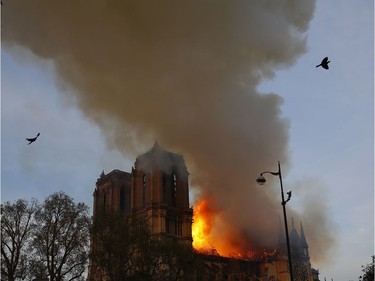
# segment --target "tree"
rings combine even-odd
[[[30,203],[21,199],[13,203],[7,202],[1,205],[1,255],[2,259],[1,268],[1,279],[11,281],[18,279],[24,279],[28,273],[27,268],[28,254],[27,247],[32,237],[32,233],[35,226],[33,219],[34,214],[38,208],[38,203],[34,200]]]
[[[375,255],[373,255],[372,258],[372,263],[365,265],[367,266],[362,266],[362,271],[364,272],[363,276],[360,276],[360,280],[365,281],[373,281],[374,279],[374,273],[375,259]]]
[[[172,271],[170,265],[174,262],[173,257],[170,251],[171,249],[170,239],[166,239],[161,237],[153,236],[149,233],[146,239],[139,240],[136,246],[137,250],[136,254],[133,259],[133,263],[135,267],[132,276],[132,280],[156,281],[169,280],[169,277]]]
[[[37,223],[33,240],[31,246],[33,257],[30,262],[33,266],[33,270],[32,274],[34,278],[42,278],[49,277],[49,281],[76,280],[84,280],[82,275],[85,270],[88,259],[89,236],[89,232],[91,220],[88,214],[88,207],[83,203],[75,204],[72,198],[62,192],[52,194],[46,198],[42,206],[35,214],[35,219]]]
[[[92,246],[90,255],[91,261],[91,269],[89,274],[92,279],[105,276],[108,280],[115,281],[129,280],[134,281],[171,281],[194,280],[193,276],[198,268],[199,260],[198,256],[193,251],[191,246],[184,245],[175,240],[170,237],[162,237],[152,235],[147,221],[133,216],[126,216],[119,213],[105,213],[95,218],[91,234],[92,236]]]
[[[177,281],[182,281],[199,280],[203,279],[202,275],[204,268],[204,264],[201,255],[197,254],[193,249],[191,245],[182,243],[182,242],[175,239],[171,239],[171,237],[163,237],[158,239],[160,244],[156,246],[162,254],[161,256],[164,264],[166,264],[168,268],[168,271],[166,275],[162,276],[159,280]],[[155,280],[151,278],[150,280]]]
[[[144,222],[132,217],[125,216],[120,213],[115,213],[111,214],[105,213],[96,217],[91,230],[92,240],[92,246],[90,254],[91,264],[91,268],[89,274],[92,278],[95,274],[103,275],[114,281],[129,280],[131,275],[135,272],[135,261],[138,249],[138,245],[143,241],[149,239],[149,230],[145,227]]]

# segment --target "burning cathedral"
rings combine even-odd
[[[169,237],[187,246],[194,247],[192,231],[194,220],[194,211],[189,204],[189,189],[188,178],[189,174],[182,155],[162,150],[156,141],[151,150],[137,158],[131,173],[115,170],[107,174],[102,173],[96,183],[96,187],[93,195],[94,199],[93,214],[94,218],[105,212],[110,213],[120,212],[126,215],[146,217],[152,234],[157,237]],[[206,251],[195,249],[203,260],[204,268],[202,277],[196,279],[209,281],[214,280],[251,280],[290,281],[286,248],[285,237],[280,229],[279,238],[279,244],[277,248],[272,250],[265,250],[261,253],[254,253],[240,257],[224,257],[214,251]],[[309,249],[303,228],[301,223],[298,232],[293,223],[290,233],[290,240],[294,281],[318,281],[319,272],[311,267],[309,253]],[[90,261],[87,281],[106,280],[105,276],[100,273],[99,266]],[[96,247],[95,238],[91,240],[91,250]]]

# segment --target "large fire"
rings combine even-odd
[[[192,227],[193,247],[199,252],[212,255],[218,255],[235,258],[248,259],[252,259],[272,256],[276,254],[276,249],[256,249],[258,250],[251,249],[248,244],[247,247],[236,245],[227,239],[223,239],[222,235],[215,235],[213,228],[215,221],[220,217],[220,213],[211,209],[209,205],[209,201],[207,199],[203,199],[196,204],[194,208],[193,222]]]
[[[202,200],[195,206],[194,211],[192,230],[193,246],[196,250],[201,251],[205,251],[213,248],[209,241],[209,237],[213,223],[214,219],[214,214],[210,210],[208,206],[208,200]]]
[[[227,239],[222,239],[222,235],[218,235],[214,233],[213,228],[214,224],[218,224],[218,220],[220,216],[220,211],[214,211],[210,206],[208,199],[203,199],[196,204],[194,210],[192,230],[193,242],[193,246],[197,251],[208,254],[212,254],[226,256],[241,256],[240,252],[234,248]]]

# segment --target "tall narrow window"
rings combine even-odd
[[[182,236],[182,225],[181,218],[178,218],[177,221],[177,234],[178,236]]]
[[[126,200],[125,187],[121,187],[120,192],[120,210],[123,211],[125,210],[126,201],[124,200]]]
[[[174,220],[174,230],[173,234],[177,236],[182,236],[182,227],[181,218],[179,217],[175,217]]]
[[[104,193],[103,204],[103,213],[105,213],[106,209],[105,211],[106,207],[106,193]]]
[[[171,218],[167,217],[165,219],[165,225],[166,233],[169,234],[170,232],[170,219]]]
[[[142,203],[144,207],[146,204],[146,175],[143,175],[143,179],[142,192]]]
[[[177,189],[177,178],[175,173],[172,173],[171,181],[172,179],[171,186],[171,196],[172,194],[171,198],[172,204],[174,206],[176,206]]]
[[[167,197],[168,199],[167,194],[167,187],[166,189],[167,182],[167,177],[165,173],[163,171],[162,173],[162,199],[161,199],[164,204],[168,204]]]

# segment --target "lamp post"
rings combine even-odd
[[[281,169],[280,166],[280,162],[278,162],[278,172],[272,172],[268,171],[262,172],[258,178],[256,180],[259,185],[263,185],[266,183],[266,179],[262,175],[268,173],[279,177],[281,189],[281,196],[282,200],[281,203],[283,208],[283,212],[285,228],[286,239],[287,245],[288,261],[289,265],[290,281],[294,281],[292,267],[292,263],[290,246],[289,235],[287,219],[285,204],[291,199],[291,191],[287,193],[288,197],[285,201],[283,186],[282,181]]]

